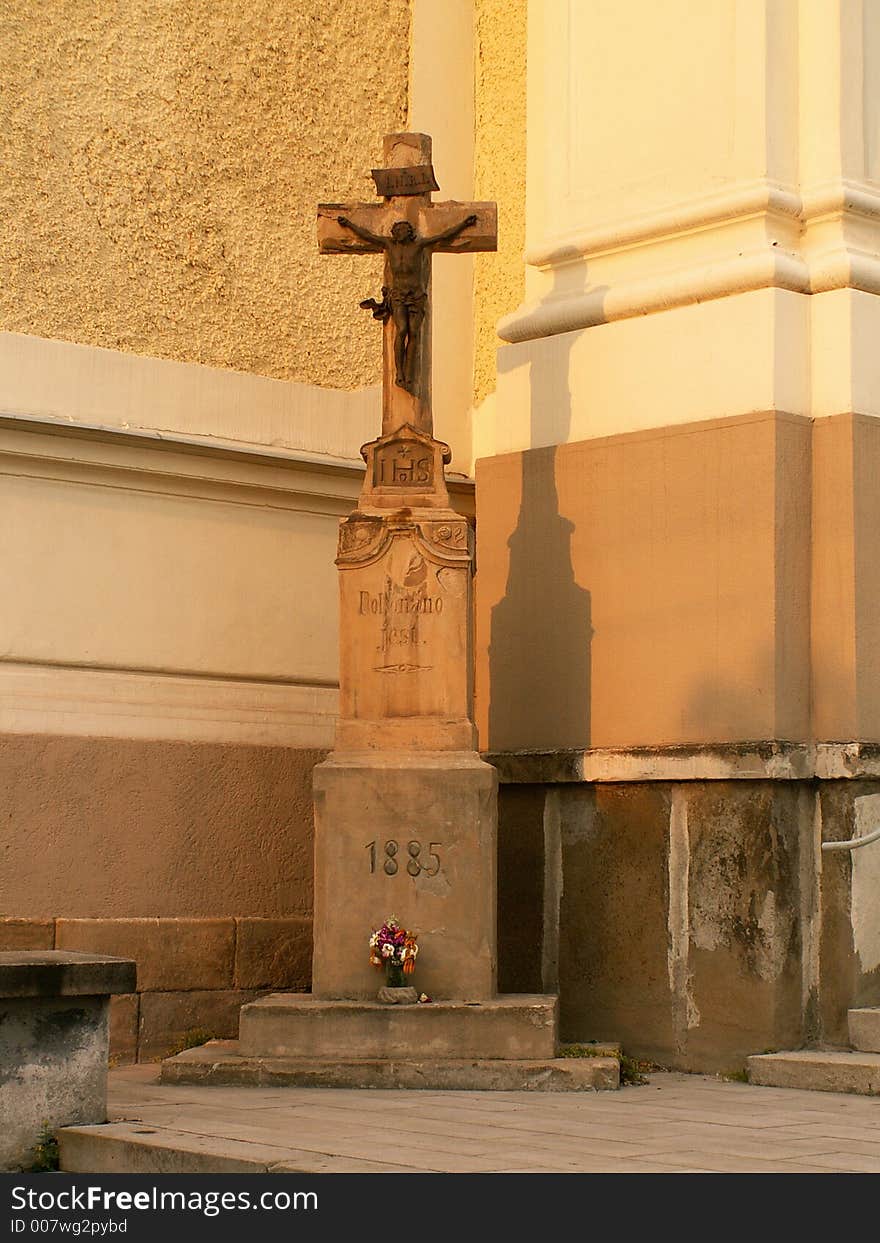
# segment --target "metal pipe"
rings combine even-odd
[[[851,850],[859,848],[879,839],[880,839],[880,828],[878,828],[866,836],[837,842],[822,842],[822,851],[836,851]]]

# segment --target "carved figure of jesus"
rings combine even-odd
[[[466,229],[476,224],[479,217],[472,213],[461,222],[433,236],[419,237],[408,220],[399,220],[392,225],[389,236],[374,233],[341,215],[337,217],[337,223],[365,241],[385,252],[391,274],[391,287],[383,287],[381,301],[366,299],[361,306],[372,311],[374,318],[384,321],[391,317],[395,330],[394,350],[395,382],[399,387],[412,391],[419,336],[427,304],[427,280],[423,255],[435,246],[452,240]]]

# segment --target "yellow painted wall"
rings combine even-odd
[[[99,0],[55,0],[49,5],[3,0],[0,23],[0,329],[225,367],[328,386],[355,388],[378,382],[380,353],[376,326],[356,304],[379,290],[380,262],[366,258],[318,258],[315,240],[315,202],[376,195],[368,171],[381,155],[381,136],[405,126],[409,51],[410,0],[385,0],[365,6],[352,0],[294,0],[128,0],[119,6]]]
[[[499,253],[475,256],[475,339],[474,402],[478,404],[495,389],[497,336],[494,329],[499,317],[514,310],[524,297],[524,266],[526,154],[526,36],[527,0],[475,0],[475,198],[497,200],[499,215]]]

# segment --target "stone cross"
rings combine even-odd
[[[385,269],[381,299],[367,298],[360,305],[383,323],[383,437],[407,425],[428,436],[433,436],[431,405],[431,316],[430,293],[431,259],[432,252],[467,253],[497,249],[497,215],[495,203],[431,202],[431,192],[438,188],[431,165],[431,138],[414,132],[386,135],[384,142],[385,168],[372,171],[382,202],[365,204],[321,204],[318,208],[318,246],[321,254],[385,253]]]

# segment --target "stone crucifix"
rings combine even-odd
[[[386,135],[384,142],[385,168],[372,171],[380,203],[322,204],[318,207],[318,246],[321,254],[385,253],[385,266],[381,299],[367,298],[360,305],[383,323],[383,437],[407,425],[431,437],[433,433],[431,406],[431,312],[430,297],[431,255],[436,251],[450,253],[489,251],[497,249],[497,215],[495,203],[431,202],[431,191],[438,189],[431,164],[431,138],[414,132]]]

